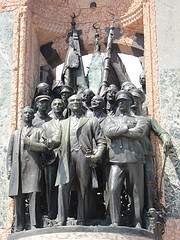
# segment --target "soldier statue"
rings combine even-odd
[[[134,210],[133,210],[135,217],[134,225],[137,227],[142,227],[142,216],[144,204],[144,171],[143,167],[144,155],[144,150],[140,142],[144,135],[146,124],[144,120],[140,118],[133,117],[130,113],[130,108],[132,101],[131,96],[128,92],[121,90],[116,95],[116,100],[118,107],[116,112],[116,116],[112,117],[110,116],[106,118],[104,133],[111,141],[109,148],[110,174],[109,172],[109,201],[111,221],[114,226],[118,226],[120,224],[121,216],[121,203],[120,199],[124,182],[126,183],[131,200]]]
[[[51,94],[51,88],[49,84],[44,82],[42,82],[38,84],[36,89],[37,93],[37,96],[42,95],[46,95],[50,96]]]
[[[32,122],[32,124],[34,127],[41,128],[43,123],[47,122],[51,120],[51,118],[48,113],[49,112],[50,100],[50,96],[46,95],[40,95],[35,98],[35,99],[37,111],[34,116],[34,118]],[[43,165],[43,169],[41,177],[41,193],[39,194],[37,194],[37,199],[39,206],[40,215],[44,216],[47,215],[48,211],[47,208],[46,190],[45,181],[45,173],[44,168],[46,160],[46,156],[44,154],[44,158],[42,163]],[[39,216],[38,224],[40,225],[41,220],[41,216]]]
[[[123,82],[121,86],[121,90],[128,91],[135,89],[136,89],[136,87],[133,83],[129,81],[124,81],[126,82]]]
[[[144,148],[145,162],[144,166],[145,182],[145,210],[147,211],[151,208],[158,208],[157,190],[155,174],[154,159],[154,155],[153,148],[150,137],[150,132],[153,131],[155,135],[159,137],[159,139],[163,142],[164,148],[164,152],[167,153],[172,144],[171,139],[169,135],[159,124],[153,117],[149,116],[145,116],[147,125],[145,134],[142,140],[143,150]],[[145,96],[143,92],[139,89],[135,89],[130,91],[131,94],[133,98],[133,104],[131,108],[133,112],[136,116],[140,116],[143,114],[143,110],[142,106],[145,100]]]
[[[41,95],[37,96],[35,100],[36,102],[37,111],[34,116],[33,122],[32,123],[34,127],[41,127],[43,123],[47,122],[47,121],[51,120],[50,116],[48,114],[49,107],[50,101],[50,96],[46,95]]]

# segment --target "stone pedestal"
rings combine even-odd
[[[15,239],[24,240],[58,240],[77,240],[75,239],[82,240],[89,240],[93,239],[100,240],[144,240],[153,239],[153,234],[144,229],[140,229],[125,227],[93,226],[85,227],[87,226],[67,226],[63,227],[56,227],[40,229],[32,230],[24,232],[16,233],[13,234],[8,237],[8,240],[17,240]]]

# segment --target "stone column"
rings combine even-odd
[[[170,157],[167,160],[164,178],[164,193],[162,201],[164,202],[168,212],[168,220],[164,239],[173,240],[178,239],[180,234],[178,227],[180,223],[180,163],[179,159],[180,155],[180,132],[179,128],[180,122],[179,117],[180,95],[179,96],[180,88],[180,69],[179,65],[180,53],[180,39],[179,35],[180,29],[180,16],[179,12],[180,4],[178,0],[172,2],[167,0],[144,0],[143,6],[144,12],[144,25],[145,47],[145,64],[147,80],[147,88],[148,100],[149,114],[155,117],[159,121],[163,128],[167,130],[171,135],[174,146],[174,150]],[[158,175],[160,176],[163,162],[160,145],[155,137],[152,138],[155,147],[157,168]]]
[[[167,226],[166,239],[177,240],[180,235],[180,230],[178,230],[180,223],[180,10],[180,2],[177,0],[172,1],[166,0],[155,0],[157,32],[158,61],[159,69],[158,78],[159,86],[160,114],[161,124],[171,135],[174,146],[174,150],[167,162],[165,170],[164,182],[165,198],[165,202],[168,212],[168,216],[169,220]]]
[[[13,20],[14,18],[12,12],[0,12],[0,80],[1,84],[0,89],[0,135],[1,133],[0,142],[0,239],[6,239],[3,228],[4,230],[6,227],[6,232],[10,231],[12,221],[11,214],[13,210],[13,206],[12,201],[8,201],[8,183],[6,167],[6,156],[8,144],[9,137],[11,133],[11,126],[10,122],[11,118],[11,109],[10,104],[11,100],[12,88],[11,83],[12,85],[12,53],[13,31]]]
[[[152,116],[160,123],[160,110],[159,95],[160,95],[159,88],[158,71],[159,71],[158,67],[158,63],[157,40],[156,22],[155,7],[155,0],[143,0],[143,11],[144,33],[144,38],[145,42],[144,46],[145,68],[146,80],[147,96],[148,110],[148,114]],[[162,156],[162,145],[159,139],[152,133],[151,138],[153,144],[153,148],[155,153],[155,166],[157,181],[157,188],[159,189],[160,178],[162,171],[162,165],[163,161]],[[163,194],[161,194],[160,202],[164,202]]]
[[[28,92],[29,91],[27,86],[28,84],[29,78],[28,80],[29,75],[30,61],[30,53],[31,33],[32,29],[31,28],[31,12],[27,4],[27,2],[25,2],[25,4],[19,7],[16,12],[15,15],[15,19],[13,33],[14,33],[13,40],[13,79],[12,86],[13,84],[12,102],[11,107],[12,105],[13,113],[11,121],[12,127],[13,128],[17,128],[15,127],[20,126],[21,116],[21,111],[25,104],[27,104],[26,98],[26,92]]]
[[[9,137],[12,131],[13,130],[20,126],[21,116],[21,111],[25,104],[27,104],[27,96],[26,92],[28,92],[29,76],[30,55],[31,47],[30,48],[32,28],[31,30],[31,13],[28,0],[22,0],[20,6],[17,2],[17,5],[4,5],[4,12],[0,14],[0,34],[1,32],[0,41],[0,75],[1,79],[0,116],[1,114],[0,125],[1,134],[0,143],[0,154],[1,158],[0,165],[1,172],[0,173],[0,182],[1,186],[0,191],[0,235],[2,239],[6,239],[8,233],[10,233],[13,220],[13,202],[11,198],[8,198],[8,183],[6,171],[6,155]]]

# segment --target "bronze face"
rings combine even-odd
[[[62,100],[57,98],[55,99],[54,99],[51,105],[52,110],[54,111],[52,112],[59,113],[63,112],[64,108],[64,104]]]
[[[34,113],[33,109],[29,107],[25,107],[23,110],[22,114],[22,118],[23,122],[27,124],[32,122],[32,121],[34,117]]]
[[[82,100],[80,96],[76,95],[74,95],[70,97],[68,101],[69,102],[68,106],[69,108],[72,112],[77,111],[81,111],[82,107],[83,103],[82,105]]]

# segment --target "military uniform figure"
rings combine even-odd
[[[32,123],[34,127],[41,127],[43,123],[47,122],[47,121],[51,120],[50,115],[49,117],[48,112],[50,101],[50,96],[46,95],[40,95],[38,96],[37,96],[35,100],[36,102],[37,112],[36,112]]]
[[[31,105],[36,112],[37,109],[37,105],[36,107],[37,103],[36,105],[37,101],[37,97],[40,96],[45,95],[50,97],[51,99],[52,95],[51,93],[51,89],[50,85],[45,82],[42,82],[38,84],[36,88],[36,90],[34,96],[34,100],[33,98],[32,103]]]
[[[35,98],[35,99],[37,111],[34,116],[34,118],[32,122],[32,124],[34,127],[41,128],[43,123],[50,121],[51,119],[51,118],[48,114],[50,102],[50,96],[46,95],[40,95]],[[47,208],[46,190],[45,181],[45,171],[42,171],[41,182],[41,193],[37,195],[38,200],[36,201],[40,202],[38,204],[40,209],[41,215],[46,215],[48,211]],[[43,165],[43,170],[46,161],[46,157],[44,154],[44,158],[42,163]],[[41,219],[40,218],[38,222],[39,226],[41,223]],[[39,140],[40,142],[40,139]]]
[[[110,172],[108,181],[109,185],[109,197],[110,213],[112,224],[117,226],[120,222],[121,214],[121,203],[120,199],[124,182],[126,181],[128,192],[130,196],[132,204],[134,207],[135,222],[135,226],[141,227],[142,223],[142,215],[144,204],[144,171],[143,167],[144,155],[144,151],[140,142],[140,140],[144,135],[146,124],[143,119],[134,117],[130,114],[131,96],[128,92],[121,90],[116,95],[116,99],[118,106],[116,114],[113,118],[108,116],[105,123],[106,127],[104,131],[105,135],[111,140],[109,149]]]
[[[147,124],[145,134],[141,142],[144,150],[145,161],[144,168],[145,180],[144,178],[145,186],[145,208],[147,212],[150,208],[158,208],[157,190],[156,181],[155,171],[154,160],[154,155],[153,148],[150,137],[150,132],[153,131],[156,136],[158,136],[163,143],[164,145],[164,151],[167,152],[171,145],[171,139],[169,135],[159,124],[153,117],[149,116],[144,116],[144,120],[145,118]],[[133,112],[136,116],[141,116],[143,113],[143,109],[142,107],[145,100],[145,96],[143,92],[139,89],[135,89],[130,91],[131,94],[133,98],[134,102],[131,108]]]

